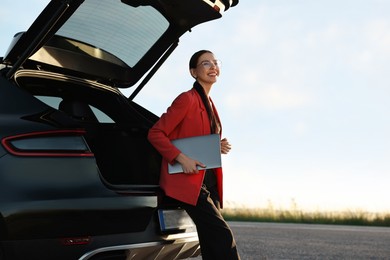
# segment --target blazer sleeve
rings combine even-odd
[[[174,146],[171,142],[172,134],[177,127],[186,116],[190,107],[192,103],[192,98],[188,92],[184,92],[177,97],[166,111],[149,131],[148,134],[148,139],[150,142],[168,163],[174,164],[175,158],[182,152]]]

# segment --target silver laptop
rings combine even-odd
[[[184,138],[173,140],[172,142],[182,153],[191,158],[199,161],[206,165],[206,168],[198,167],[198,169],[207,169],[217,168],[221,167],[220,134],[210,134],[212,135],[207,135]],[[174,174],[183,172],[182,168],[180,163],[176,162],[174,165],[168,164],[168,170],[169,174]]]

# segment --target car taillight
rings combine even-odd
[[[18,156],[32,156],[55,157],[87,157],[94,156],[90,150],[83,137],[85,130],[78,129],[76,130],[58,130],[50,131],[34,132],[16,135],[3,138],[1,142],[7,151],[12,154]]]

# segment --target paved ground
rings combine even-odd
[[[390,228],[323,225],[280,224],[274,223],[260,223],[228,222],[234,233],[242,260],[281,259],[365,259],[390,259]],[[200,257],[192,259],[202,259]]]

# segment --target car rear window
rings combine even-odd
[[[133,7],[125,4],[118,0],[86,0],[56,34],[86,43],[110,53],[120,59],[132,68],[165,32],[169,28],[169,23],[164,16],[152,7],[146,6]],[[110,14],[106,16],[108,9]]]
[[[59,97],[47,96],[38,96],[37,94],[36,98],[43,102],[47,105],[55,109],[59,109],[59,105],[60,103],[63,99]],[[97,119],[99,123],[115,123],[113,119],[112,119],[106,114],[102,111],[95,107],[91,105],[89,105]]]

